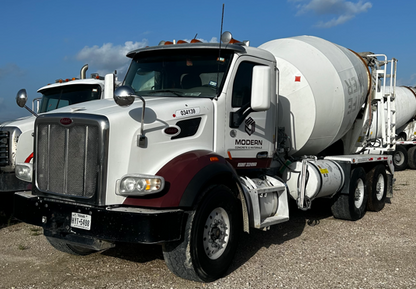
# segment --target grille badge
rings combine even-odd
[[[71,118],[61,118],[60,121],[61,124],[64,125],[69,125],[73,123],[71,122],[73,122]]]

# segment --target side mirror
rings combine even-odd
[[[114,101],[120,106],[124,106],[122,107],[129,106],[134,102],[135,98],[135,92],[131,87],[127,86],[119,86],[114,92]]]
[[[138,136],[138,140],[137,145],[140,147],[145,148],[147,145],[147,139],[145,135],[144,134],[144,129],[145,107],[145,99],[139,95],[135,95],[135,91],[129,86],[119,86],[114,92],[114,97],[113,97],[116,103],[120,106],[125,107],[129,106],[134,102],[135,98],[139,98],[142,102],[142,110],[140,135]]]
[[[38,114],[28,107],[27,108],[26,103],[28,98],[27,93],[25,89],[21,89],[17,94],[16,98],[16,102],[19,107],[24,108],[27,110],[36,117],[38,116]]]
[[[269,109],[271,104],[271,95],[270,90],[271,92],[271,75],[269,66],[256,66],[253,68],[252,83],[251,102],[251,106],[252,110],[257,111],[264,111]]]
[[[16,96],[16,102],[19,107],[24,108],[26,104],[28,98],[27,93],[25,89],[20,89]]]

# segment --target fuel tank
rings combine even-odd
[[[317,154],[344,136],[351,128],[369,92],[371,78],[367,65],[359,55],[348,49],[320,38],[311,36],[300,36],[273,40],[265,43],[258,47],[270,52],[275,56],[279,73],[279,98],[278,117],[279,127],[284,127],[290,141],[291,150],[288,154],[296,156]]]

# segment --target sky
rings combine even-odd
[[[86,75],[97,72],[103,75],[117,70],[119,80],[123,80],[130,59],[125,56],[127,52],[141,47],[157,45],[161,40],[189,40],[195,37],[205,42],[216,42],[220,39],[222,10],[224,3],[223,31],[230,31],[236,40],[250,40],[250,46],[256,47],[270,40],[301,35],[317,36],[358,52],[370,51],[374,53],[386,54],[389,59],[398,58],[397,85],[416,86],[416,57],[415,53],[416,35],[416,1],[412,0],[359,0],[267,0],[248,1],[242,0],[178,1],[153,1],[107,0],[95,1],[5,0],[0,2],[0,40],[0,122],[30,115],[27,111],[17,106],[15,99],[18,90],[25,88],[29,96],[29,108],[33,99],[42,95],[36,92],[41,87],[61,78],[79,77],[81,67],[85,64],[90,65]]]

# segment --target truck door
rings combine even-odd
[[[258,65],[270,65],[265,61],[263,63],[257,59],[254,61],[247,57],[241,57],[238,62],[231,76],[231,85],[228,86],[227,95],[227,107],[225,133],[225,148],[230,162],[236,169],[249,168],[259,168],[268,167],[272,158],[274,149],[275,131],[274,119],[275,107],[273,104],[268,111],[254,112],[249,113],[238,126],[232,124],[233,114],[242,109],[249,107],[252,98],[257,97],[251,92],[253,68]],[[276,96],[275,80],[271,82],[274,87],[270,91],[275,94],[271,98]]]

